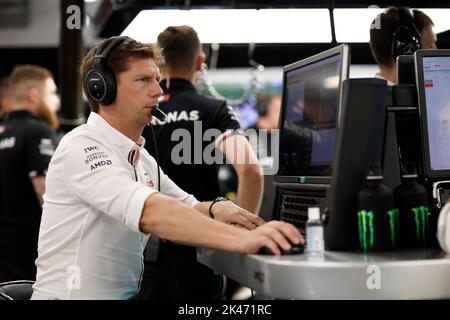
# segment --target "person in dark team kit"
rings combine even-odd
[[[37,257],[37,249],[38,235],[41,216],[46,172],[55,148],[55,135],[53,130],[43,121],[39,117],[40,110],[56,101],[56,87],[51,73],[47,69],[29,64],[15,67],[10,77],[7,94],[8,98],[8,113],[0,127],[0,282],[16,280],[34,280],[36,276],[36,267],[34,262]]]
[[[212,149],[225,155],[236,171],[239,179],[238,187],[237,204],[251,212],[259,212],[263,189],[262,171],[256,156],[246,138],[239,133],[240,125],[232,107],[227,106],[226,102],[199,95],[194,86],[197,74],[205,60],[199,39],[195,30],[188,26],[171,26],[158,35],[158,44],[161,48],[165,62],[161,67],[162,73],[163,102],[159,106],[168,115],[164,124],[153,118],[152,123],[158,143],[161,168],[170,176],[176,184],[202,201],[215,200],[219,195],[218,170],[217,163],[208,164],[208,150]],[[197,262],[196,257],[196,248],[183,246],[168,242],[159,243],[159,255],[155,250],[156,245],[150,241],[147,247],[144,275],[138,299],[211,299],[223,297],[223,276],[214,275],[213,271]],[[182,141],[177,134],[188,134],[190,145],[180,152]],[[217,131],[216,139],[210,137],[203,139],[203,135],[209,128]],[[142,136],[151,141],[151,128],[146,127]],[[239,161],[239,157],[245,154],[248,161]],[[151,145],[148,151],[153,152]]]
[[[379,68],[376,77],[387,80],[389,85],[397,84],[396,65],[396,59],[399,55],[412,54],[418,49],[436,49],[437,38],[433,30],[433,22],[430,17],[421,11],[416,9],[412,10],[407,7],[387,7],[385,11],[379,14],[371,24],[370,35],[370,47],[372,55]]]

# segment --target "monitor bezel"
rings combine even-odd
[[[433,170],[431,167],[431,159],[429,149],[428,128],[426,99],[424,85],[423,58],[428,57],[443,57],[447,56],[450,57],[450,49],[423,49],[415,52],[414,56],[416,76],[416,84],[418,99],[418,110],[419,114],[421,131],[423,152],[422,153],[424,173],[427,178],[444,178],[450,177],[450,168],[447,170]]]
[[[340,126],[342,98],[342,91],[343,81],[349,77],[350,57],[350,49],[348,45],[343,44],[312,56],[285,66],[283,68],[282,100],[281,102],[282,108],[279,119],[280,141],[279,162],[281,165],[281,147],[283,135],[283,125],[285,118],[286,111],[284,107],[285,106],[287,97],[286,82],[287,73],[292,70],[300,68],[340,54],[341,70],[339,85],[339,98],[336,123],[336,131]],[[295,182],[304,184],[331,183],[332,174],[332,170],[330,170],[329,174],[323,175],[289,175],[277,173],[274,180],[281,182]],[[324,166],[323,170],[327,170],[330,166]],[[335,141],[335,147],[336,145],[336,139]]]

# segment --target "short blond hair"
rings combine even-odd
[[[170,26],[158,35],[157,43],[161,49],[165,63],[163,67],[165,71],[172,72],[191,72],[195,67],[195,59],[201,52],[201,44],[196,31],[192,27],[185,25],[180,26]]]
[[[34,65],[17,65],[13,70],[9,78],[8,87],[8,97],[13,100],[17,101],[21,101],[25,99],[27,91],[32,88],[36,88],[42,90],[44,84],[47,79],[53,79],[52,73],[47,69],[40,66]]]

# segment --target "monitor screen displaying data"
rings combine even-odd
[[[279,175],[286,176],[331,176],[331,169],[334,156],[334,146],[336,138],[336,125],[338,118],[340,100],[341,84],[348,74],[348,63],[343,61],[344,47],[342,46],[327,51],[311,58],[297,62],[284,68],[284,75],[281,130],[280,161]]]
[[[426,170],[430,176],[446,175],[450,170],[450,59],[449,50],[432,50],[432,52],[425,52],[426,50],[418,54],[417,58],[420,59],[418,77],[418,87],[424,143],[424,154]],[[441,55],[445,53],[446,51],[448,55]]]

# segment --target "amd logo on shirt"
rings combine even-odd
[[[96,162],[96,163],[91,165],[90,168],[91,166],[91,171],[95,170],[96,169],[101,167],[106,166],[112,165],[112,161],[110,160],[105,160],[107,161],[102,161]]]

